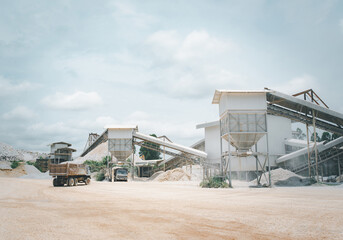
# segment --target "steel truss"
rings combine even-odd
[[[164,153],[171,156],[180,158],[180,159],[167,167],[166,166],[166,170],[170,169],[174,167],[180,166],[181,164],[187,162],[185,163],[195,164],[201,162],[198,157],[193,156],[190,154],[181,152],[177,153],[167,150],[161,149],[159,145],[144,145],[144,143],[149,142],[144,140],[142,141],[138,141],[138,140],[134,138],[133,144],[152,150],[157,151],[161,153]]]

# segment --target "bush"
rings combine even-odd
[[[105,176],[103,172],[98,172],[100,173],[97,173],[96,177],[96,181],[103,181],[105,178]]]
[[[204,180],[200,183],[200,186],[203,188],[228,188],[229,186],[229,185],[225,180],[224,178],[220,177],[211,177],[211,178]]]
[[[41,166],[36,162],[38,161],[33,162],[31,161],[27,161],[26,163],[27,165],[31,165],[35,167],[41,172],[43,172]]]
[[[88,160],[83,163],[89,166],[92,173],[94,172],[98,172],[103,169],[107,167],[106,165],[106,161],[99,162],[91,160]]]
[[[18,167],[20,165],[19,161],[13,161],[11,164],[11,168],[14,169]]]
[[[40,172],[44,172],[43,171],[41,167],[37,162],[37,161],[32,165],[35,166]]]

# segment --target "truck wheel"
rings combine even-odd
[[[64,186],[64,182],[63,179],[57,179],[57,182],[58,186]]]
[[[53,185],[54,187],[58,186],[57,178],[54,178],[53,181]]]
[[[73,178],[69,178],[68,180],[68,184],[66,185],[70,186],[73,186],[74,184],[74,179]]]
[[[75,187],[78,183],[78,179],[76,178],[74,178],[74,185]]]
[[[85,182],[86,185],[89,185],[91,182],[90,178],[86,178],[84,182]]]

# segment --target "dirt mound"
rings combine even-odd
[[[191,180],[191,176],[181,168],[177,168],[175,169],[169,170],[165,172],[158,175],[153,181],[163,182],[166,181],[189,181]]]
[[[26,175],[25,165],[24,164],[20,164],[17,168],[13,169],[1,169],[0,172],[0,177],[19,177],[25,175]]]
[[[102,161],[103,158],[109,155],[108,152],[108,145],[107,141],[103,143],[102,143],[99,145],[94,149],[88,153],[83,157],[79,157],[72,162],[80,164],[83,163],[87,160],[100,161]]]
[[[279,168],[274,170],[270,171],[272,185],[281,186],[303,186],[310,185],[311,181],[310,180],[299,175],[286,169]],[[267,182],[266,178],[268,179],[269,178],[269,174],[267,172],[266,177],[263,176],[262,175],[261,182],[262,185],[267,184]],[[257,179],[254,180],[250,182],[253,184],[257,184]]]

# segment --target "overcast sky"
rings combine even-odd
[[[64,1],[1,0],[0,17],[0,141],[26,150],[49,151],[48,144],[55,141],[68,141],[78,150],[76,156],[81,153],[90,132],[102,133],[106,124],[137,124],[141,132],[149,134],[166,135],[173,141],[181,144],[190,145],[203,137],[203,129],[195,130],[195,124],[218,119],[218,106],[211,103],[215,89],[261,89],[268,87],[289,94],[312,88],[324,99],[331,109],[342,112],[343,66],[343,1],[174,1],[88,1],[84,0]]]

